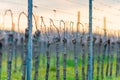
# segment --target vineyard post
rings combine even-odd
[[[1,76],[2,74],[1,75],[2,69],[2,49],[3,45],[1,39],[0,41],[0,80],[1,80]],[[0,34],[1,34],[1,33],[0,32]]]
[[[104,46],[103,49],[102,58],[101,71],[101,76],[103,80],[104,77],[104,69],[103,71],[104,63],[105,55],[107,51],[107,45],[106,40],[107,42],[107,38],[106,33],[107,35],[106,28],[106,17],[104,17],[103,20],[103,25],[104,29],[103,27],[104,35],[104,42],[106,42],[102,45]]]
[[[27,52],[27,48],[28,34],[28,29],[25,29],[25,40],[22,36],[21,40],[21,44],[22,42],[21,47],[21,51],[22,49],[21,54],[21,58],[22,62],[21,66],[22,74],[22,80],[25,80],[26,74],[26,58]],[[28,20],[27,15],[25,12],[21,12],[18,17],[18,21],[17,25],[18,27],[18,31],[20,31],[20,20],[22,15],[24,15]]]
[[[63,41],[62,39],[63,43],[63,80],[66,80],[66,66],[67,54],[67,44],[66,33],[66,29],[65,22],[62,20],[60,20],[60,26],[61,28],[61,24],[62,22],[64,27],[63,31],[64,29],[63,34]]]
[[[41,46],[40,44],[41,48],[42,58],[42,63],[44,67],[45,65],[45,52],[46,48],[47,44],[46,46],[46,40],[44,32],[45,34],[45,30],[44,30],[46,25],[45,24],[43,17],[44,16],[40,16],[41,20],[41,25],[40,23],[41,31],[41,38],[43,38],[43,40],[41,40]]]
[[[112,42],[111,45],[111,49],[110,50],[111,54],[110,57],[111,59],[110,62],[111,60],[110,65],[110,74],[108,75],[112,76],[113,74],[113,62],[115,49],[115,42]]]
[[[8,70],[7,80],[11,80],[11,76],[12,66],[12,60],[13,50],[12,46],[14,45],[13,42],[13,33],[10,33],[9,36],[8,40],[9,44],[9,49],[8,58],[8,62],[7,60],[8,64],[7,66]]]
[[[24,52],[22,56],[23,57],[22,60],[23,58],[22,65],[22,80],[25,80],[26,76],[26,58],[28,50],[27,49],[28,36],[28,29],[26,27],[25,32],[25,39],[23,40],[24,44],[23,46]]]
[[[98,30],[97,32],[98,38],[99,42],[98,40],[97,47],[97,51],[98,49],[97,56],[97,73],[96,80],[99,80],[100,76],[99,78],[100,71],[100,67],[101,63],[100,65],[101,61],[99,60],[101,60],[100,56],[102,52],[102,40],[101,35],[99,31],[100,27],[99,29],[99,26],[97,26]]]
[[[34,45],[33,52],[34,50],[35,61],[34,65],[35,67],[34,80],[38,80],[38,74],[39,70],[38,72],[39,66],[39,46],[40,36],[40,32],[41,31],[37,30],[34,35],[33,41]]]
[[[48,39],[47,44],[47,48],[46,52],[47,60],[46,71],[45,80],[48,80],[49,76],[50,63],[50,44],[51,44]]]
[[[89,39],[90,37],[89,42],[89,69],[88,76],[88,80],[93,80],[92,77],[92,70],[93,72],[92,67],[93,67],[92,62],[93,54],[92,56],[93,51],[92,40],[93,35],[92,34],[92,0],[89,0]]]
[[[46,42],[46,58],[47,58],[47,65],[46,65],[46,74],[45,74],[45,80],[48,80],[49,79],[49,69],[50,69],[50,45],[51,45],[51,43],[50,44],[49,37],[50,37],[49,29],[48,32],[46,31],[46,25],[42,16],[41,16],[41,28],[43,23],[44,28],[45,28],[45,36],[46,36],[47,42]],[[42,30],[42,29],[41,29]],[[47,34],[48,33],[48,34]],[[43,59],[44,60],[44,59]]]
[[[49,69],[50,69],[50,45],[52,44],[50,43],[49,39],[50,35],[47,35],[50,34],[49,31],[48,32],[46,32],[46,26],[44,26],[45,27],[45,33],[47,38],[47,49],[46,49],[47,65],[46,65],[46,75],[45,75],[45,80],[48,80],[49,79]],[[45,23],[44,24],[45,25]],[[48,34],[47,33],[48,33]]]
[[[38,75],[39,63],[39,46],[40,36],[40,32],[38,28],[38,24],[37,20],[38,22],[38,17],[36,17],[33,13],[32,15],[35,22],[35,26],[36,30],[33,36],[33,58],[32,56],[33,60],[33,69],[35,69],[34,72],[34,80],[37,80],[38,79]]]
[[[14,44],[15,42],[14,49],[14,61],[15,59],[14,68],[14,72],[17,72],[17,55],[18,57],[17,52],[17,43],[18,39],[16,38],[15,37]],[[16,32],[16,34],[17,34],[17,33]]]
[[[12,23],[11,30],[12,31],[9,35],[8,40],[9,48],[9,52],[7,58],[8,56],[7,65],[7,74],[8,72],[7,76],[7,80],[11,80],[11,76],[12,62],[12,56],[14,52],[14,43],[13,45],[14,41],[14,32],[15,26],[13,20],[13,14],[11,10],[9,9],[5,11],[4,18],[3,19],[5,19],[6,14],[9,12],[11,16],[11,22],[12,20],[11,25]],[[3,21],[3,26],[4,24],[4,20]]]
[[[55,25],[52,19],[50,19],[50,25],[53,24],[53,26],[56,30],[58,35],[57,36],[53,38],[54,44],[55,42],[56,52],[56,80],[60,80],[60,64],[59,60],[60,60],[59,54],[59,50],[60,40],[60,35],[59,30]]]
[[[81,48],[82,56],[82,80],[85,80],[85,42],[84,44],[85,36],[84,25],[82,23],[78,23],[82,26],[82,32],[83,30],[82,35],[80,38],[80,43],[81,47],[79,48]]]
[[[70,41],[69,39],[70,45],[72,45],[72,42],[71,41],[73,36],[73,32],[74,22],[72,21],[71,20],[69,25],[70,27],[70,39],[69,37]],[[68,58],[70,59],[72,55],[72,54],[67,55],[70,56]],[[70,50],[73,51],[72,48],[72,46],[70,46]]]
[[[27,69],[26,74],[27,72],[26,79],[27,80],[31,80],[32,74],[32,0],[28,0],[28,30],[29,28],[28,32],[28,36],[27,49],[28,50],[27,55],[27,60],[26,63],[27,61],[26,65]]]
[[[117,48],[117,52],[116,57],[117,55],[116,62],[116,77],[118,77],[120,69],[119,68],[120,66],[119,61],[120,63],[120,54],[119,56],[120,52],[120,40],[119,42],[120,38],[119,35],[120,37],[120,33],[118,31],[118,35]]]
[[[81,48],[79,40],[80,40],[81,36],[81,32],[79,30],[79,26],[80,28],[79,24],[81,24],[80,21],[80,11],[78,11],[77,16],[77,26],[76,39],[76,49],[78,56],[80,56],[79,53],[80,55]],[[78,57],[78,61],[80,58],[80,57]]]
[[[104,40],[106,41],[107,40],[106,35],[107,35],[106,28],[106,17],[104,17],[104,23],[103,21],[104,25]]]

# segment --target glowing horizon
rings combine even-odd
[[[36,15],[45,17],[47,19],[47,18],[51,18],[56,20],[60,20],[63,19],[65,21],[72,21],[77,22],[77,12],[80,11],[80,22],[84,24],[84,23],[88,23],[89,10],[88,9],[88,0],[79,0],[81,1],[75,0],[62,0],[58,1],[54,0],[49,1],[39,0],[35,0],[33,6],[33,13],[37,14]],[[120,13],[119,6],[120,2],[118,2],[110,0],[94,0],[93,3],[93,31],[96,32],[96,26],[99,26],[102,30],[103,26],[103,17],[106,17],[107,21],[107,29],[116,30],[120,29],[119,26],[120,26],[119,22],[120,20],[120,16],[119,11]],[[7,9],[11,9],[13,13],[15,26],[16,30],[17,28],[17,23],[18,13],[19,13],[23,11],[27,13],[27,0],[16,1],[12,0],[1,0],[0,6],[1,5],[2,7],[0,9],[2,12],[0,12],[0,26],[2,26],[3,20],[3,15],[5,10]],[[20,23],[20,25],[25,26],[23,27],[24,29],[27,25],[27,23],[26,18],[22,17]],[[7,26],[11,24],[10,22],[11,22],[9,18],[9,13],[6,17],[7,21],[5,25]],[[45,23],[48,25],[49,25],[49,23]],[[47,22],[49,21],[45,21]],[[34,23],[33,24],[34,26]],[[40,26],[40,23],[39,24]]]

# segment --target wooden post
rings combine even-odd
[[[106,18],[105,16],[103,21],[105,22],[103,22],[104,30],[104,39],[106,42],[107,37],[106,39],[107,34],[106,31]]]

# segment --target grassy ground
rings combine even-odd
[[[67,60],[67,80],[75,80],[74,73],[74,59],[73,55],[72,55],[68,57]],[[11,80],[21,80],[22,72],[20,69],[21,67],[21,61],[20,56],[17,61],[17,72],[15,72],[13,71],[14,69],[14,57],[13,59],[12,72]],[[42,59],[43,59],[41,55],[40,59],[39,74],[38,78],[40,79],[38,80],[44,80],[45,78],[46,64],[45,65],[46,61],[46,57],[45,56],[45,60],[44,63]],[[50,63],[51,63],[50,65],[49,80],[56,80],[56,71],[55,62],[55,58],[52,56]],[[116,56],[114,56],[113,68],[112,72],[113,70],[113,74],[112,77],[108,76],[109,77],[104,77],[104,80],[120,80],[120,75],[116,78],[115,74],[116,70]],[[7,63],[6,59],[3,59],[2,70],[2,80],[7,80]],[[60,61],[60,80],[63,80],[63,59],[61,54]],[[79,60],[78,64],[79,70],[79,80],[82,80],[82,72],[81,68],[82,62],[81,56],[79,56]],[[96,56],[94,60],[95,60],[94,68],[95,66],[94,70],[95,68],[94,73],[94,79],[92,80],[96,80],[97,68],[97,58]],[[106,72],[106,70],[107,56],[104,61],[105,65],[104,63],[104,72]],[[88,60],[86,57],[85,62],[86,62],[85,65],[85,73],[87,70],[87,66]],[[32,75],[33,73],[32,77],[33,79],[34,75],[34,70],[33,68]],[[101,73],[99,76],[101,77]],[[101,78],[98,80],[102,80]]]

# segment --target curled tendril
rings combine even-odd
[[[64,39],[66,35],[65,30],[66,32],[65,26],[65,22],[62,20],[60,20],[59,24],[60,22],[60,29],[62,26],[62,22],[64,26],[64,30],[63,28],[64,32]]]
[[[18,17],[18,24],[17,22],[18,28],[18,33],[20,30],[19,25],[20,19],[22,15],[25,15],[28,20],[28,17],[26,13],[25,12],[21,12]],[[34,14],[32,14],[33,17],[35,21],[35,25],[37,31],[38,30],[37,26],[37,22]]]
[[[14,25],[13,18],[13,14],[11,9],[9,9],[5,11],[3,18],[3,24],[4,26],[5,17],[8,12],[10,13],[12,22],[12,26],[11,31],[14,31]]]
[[[55,25],[53,21],[54,20],[50,18],[50,25],[53,25],[55,28],[58,34],[58,38],[60,39],[60,35],[59,30]]]
[[[45,28],[45,34],[48,40],[49,40],[49,37],[47,33],[46,32],[46,25],[44,21],[43,16],[39,17],[41,18],[41,29],[43,25]],[[42,32],[42,29],[41,30]]]
[[[82,23],[78,22],[77,23],[77,28],[80,24],[82,27],[83,35],[83,37],[85,33],[84,29],[84,25]]]
[[[20,19],[22,15],[25,15],[28,20],[27,14],[25,12],[21,12],[18,17],[18,24],[17,22],[18,28],[18,34],[20,30],[19,26],[20,20]]]
[[[104,31],[104,29],[99,27],[98,25],[98,27],[99,29],[103,31]],[[100,34],[100,30],[99,33]],[[102,36],[100,36],[100,37],[101,37]]]
[[[118,33],[118,41],[120,38],[120,36],[119,38],[120,34],[120,30]]]
[[[72,34],[73,38],[74,36],[73,28],[74,26],[74,22],[72,21],[70,21],[70,27]]]
[[[37,22],[34,14],[32,14],[33,18],[34,18],[36,30],[38,30]]]
[[[98,26],[96,26],[96,30],[96,34],[99,35],[99,29],[97,29]]]

